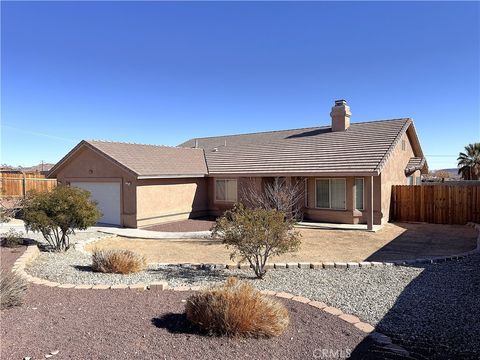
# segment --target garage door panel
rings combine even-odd
[[[120,183],[116,182],[71,182],[71,185],[90,192],[92,198],[97,202],[97,206],[102,213],[103,214],[99,221],[101,223],[116,225],[121,225],[120,208]]]

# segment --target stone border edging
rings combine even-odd
[[[405,260],[396,260],[380,262],[373,261],[351,262],[308,262],[270,263],[265,264],[265,269],[269,270],[278,269],[291,269],[295,268],[306,269],[346,269],[376,267],[387,267],[409,265],[439,263],[449,261],[458,260],[473,254],[480,253],[480,224],[470,222],[465,225],[471,227],[478,231],[477,242],[476,248],[470,251],[454,255],[444,256],[434,256],[422,258]],[[192,267],[198,269],[241,269],[243,270],[252,268],[249,264],[216,264],[194,263],[178,263],[174,264],[166,263],[151,263],[164,266],[177,266]],[[79,241],[73,245],[75,249],[87,255],[92,255],[84,249],[85,245],[104,239],[118,236],[110,234],[106,236],[102,236]]]
[[[339,268],[345,269],[352,268],[403,265],[410,265],[420,263],[424,264],[429,263],[438,263],[453,260],[457,260],[473,254],[480,253],[480,224],[468,223],[467,225],[475,228],[479,233],[477,239],[477,245],[476,249],[461,254],[450,256],[431,257],[422,259],[388,262],[350,262],[300,263],[287,263],[265,264],[268,269],[304,268],[302,269]],[[15,262],[11,270],[30,282],[41,285],[64,288],[91,289],[154,289],[163,290],[168,289],[168,281],[159,281],[148,284],[142,283],[144,282],[128,285],[124,284],[108,285],[61,284],[32,276],[25,271],[26,265],[41,253],[37,245],[27,245],[27,249]],[[162,264],[160,265],[185,266],[195,266],[203,268],[228,269],[248,269],[251,265],[245,264],[232,265],[220,264],[213,265],[199,264]],[[93,242],[105,237],[96,237],[78,242],[79,247],[78,250],[88,254],[83,248],[85,244]],[[195,291],[201,289],[195,285],[191,287],[178,287],[172,289],[179,291],[191,290]]]
[[[85,250],[85,246],[89,244],[93,243],[97,241],[109,238],[114,238],[118,236],[116,235],[110,234],[106,234],[101,236],[89,238],[84,240],[80,240],[76,242],[73,246],[74,249],[87,255],[91,255],[92,254]]]
[[[383,349],[400,355],[408,356],[409,352],[401,346],[393,343],[391,338],[384,334],[374,331],[375,327],[368,323],[361,321],[357,316],[345,313],[341,310],[321,302],[284,292],[276,292],[269,290],[261,290],[262,294],[273,296],[299,302],[316,308],[351,324],[361,331],[368,334],[369,338],[378,346]],[[430,257],[412,260],[400,260],[389,262],[334,262],[312,263],[305,262],[295,263],[284,263],[266,264],[267,269],[283,269],[290,268],[315,269],[342,268],[340,269],[367,267],[394,266],[434,263],[457,260],[480,252],[480,224],[468,222],[467,226],[474,227],[478,232],[476,249],[456,255]],[[103,289],[158,290],[163,291],[169,288],[167,281],[159,281],[148,284],[138,283],[129,285],[123,284],[111,285],[86,285],[62,284],[31,276],[25,271],[26,265],[40,254],[38,245],[27,245],[27,249],[15,262],[11,271],[17,274],[29,282],[34,284],[60,288],[89,289],[105,290]],[[224,264],[209,265],[201,264],[187,264],[191,266],[196,266],[228,269],[233,268],[243,269],[251,267],[247,264],[230,265]],[[74,248],[82,252],[89,254],[84,248],[85,245],[113,235],[109,234],[108,236],[96,237],[74,243]],[[200,291],[200,286],[183,286],[169,289],[175,291]]]
[[[28,245],[24,253],[15,262],[11,270],[29,282],[34,284],[67,289],[81,289],[104,290],[108,289],[115,290],[121,289],[140,290],[154,290],[161,291],[165,290],[182,291],[197,291],[201,290],[201,286],[185,286],[170,288],[168,286],[168,282],[164,281],[153,282],[149,284],[139,283],[128,285],[123,284],[111,285],[86,285],[64,284],[57,283],[31,276],[25,270],[26,265],[41,253],[37,245]],[[359,330],[367,334],[374,344],[388,351],[408,356],[409,352],[402,347],[393,343],[391,338],[384,334],[375,331],[375,327],[369,323],[361,321],[357,316],[345,313],[339,309],[328,305],[322,302],[310,299],[302,296],[298,296],[285,292],[277,292],[269,290],[260,290],[261,293],[268,296],[272,296],[302,303],[334,316],[354,326]]]

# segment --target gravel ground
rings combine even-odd
[[[199,270],[177,266],[168,266],[150,265],[145,272],[126,275],[98,273],[91,270],[91,256],[73,249],[69,249],[66,253],[54,253],[42,252],[36,260],[27,266],[26,271],[34,276],[50,280],[55,282],[77,284],[105,284],[109,285],[120,284],[132,284],[141,282],[148,283],[154,281],[167,280],[172,287],[186,285],[208,285],[214,282],[222,281],[229,275],[225,272],[219,271]]]
[[[51,352],[58,352],[53,359],[190,359],[199,357],[209,359],[315,359],[325,351],[337,358],[344,358],[353,351],[355,359],[376,359],[379,350],[366,339],[364,333],[336,317],[309,306],[292,301],[283,301],[290,312],[290,325],[285,334],[277,338],[267,339],[250,339],[207,336],[190,325],[183,314],[185,300],[192,292],[111,290],[85,290],[52,288],[30,284],[24,306],[1,311],[0,337],[2,341],[0,359],[21,359],[28,356],[38,360]],[[2,269],[8,268],[23,251],[1,248]],[[381,358],[390,353],[382,353]]]
[[[54,281],[67,283],[109,284],[147,282],[158,280],[167,280],[170,286],[195,285],[204,286],[221,281],[233,275],[253,281],[257,288],[288,292],[324,302],[358,316],[365,321],[376,325],[378,330],[389,335],[422,358],[436,357],[441,355],[480,358],[480,302],[477,297],[480,293],[480,255],[472,256],[466,259],[438,264],[424,265],[420,267],[388,267],[340,270],[336,269],[327,270],[295,269],[269,271],[264,280],[252,280],[252,272],[237,270],[199,270],[177,266],[150,266],[147,272],[127,276],[96,273],[90,271],[90,256],[71,249],[66,254],[44,253],[27,269],[31,274]]]
[[[389,267],[383,268],[341,270],[337,269],[325,270],[299,269],[273,270],[268,272],[264,280],[252,280],[258,288],[289,292],[325,302],[340,308],[348,313],[355,313],[366,321],[374,324],[380,321],[389,309],[394,305],[397,298],[411,281],[421,273],[422,269],[410,267]],[[73,249],[64,253],[50,253],[44,252],[33,262],[27,268],[27,272],[34,276],[47,279],[54,282],[78,284],[132,284],[140,282],[149,283],[153,281],[167,280],[171,287],[188,285],[207,286],[215,282],[221,282],[227,277],[232,275],[251,280],[253,272],[240,270],[199,270],[187,267],[152,265],[144,272],[127,275],[97,273],[91,271],[91,256]]]
[[[107,234],[102,233],[94,231],[80,231],[69,236],[71,246],[78,241],[86,240],[92,238],[103,237],[107,235]],[[43,244],[47,244],[42,234],[38,232],[33,232],[31,231],[27,232],[22,228],[14,228],[17,232],[21,233],[23,238],[27,240],[33,240]],[[7,227],[4,232],[8,231]]]

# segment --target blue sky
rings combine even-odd
[[[81,139],[101,139],[145,143],[175,145],[189,138],[214,135],[313,126],[330,124],[329,112],[335,98],[346,98],[351,108],[353,122],[412,116],[431,168],[456,167],[456,155],[469,142],[480,141],[480,6],[479,2],[407,2],[403,3],[371,2],[240,3],[110,2],[4,2],[1,6],[1,162],[16,165],[33,165],[41,161],[56,162]]]

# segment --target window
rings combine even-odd
[[[237,179],[217,179],[215,183],[215,199],[218,201],[233,202],[237,202]]]
[[[406,149],[406,141],[404,140],[402,140],[401,145],[402,150],[405,151]]]
[[[407,179],[407,185],[414,185],[414,176],[408,176]]]
[[[355,208],[359,210],[364,210],[364,179],[362,178],[356,178],[355,181]]]
[[[316,179],[316,208],[337,209],[345,209],[346,188],[345,179]]]

